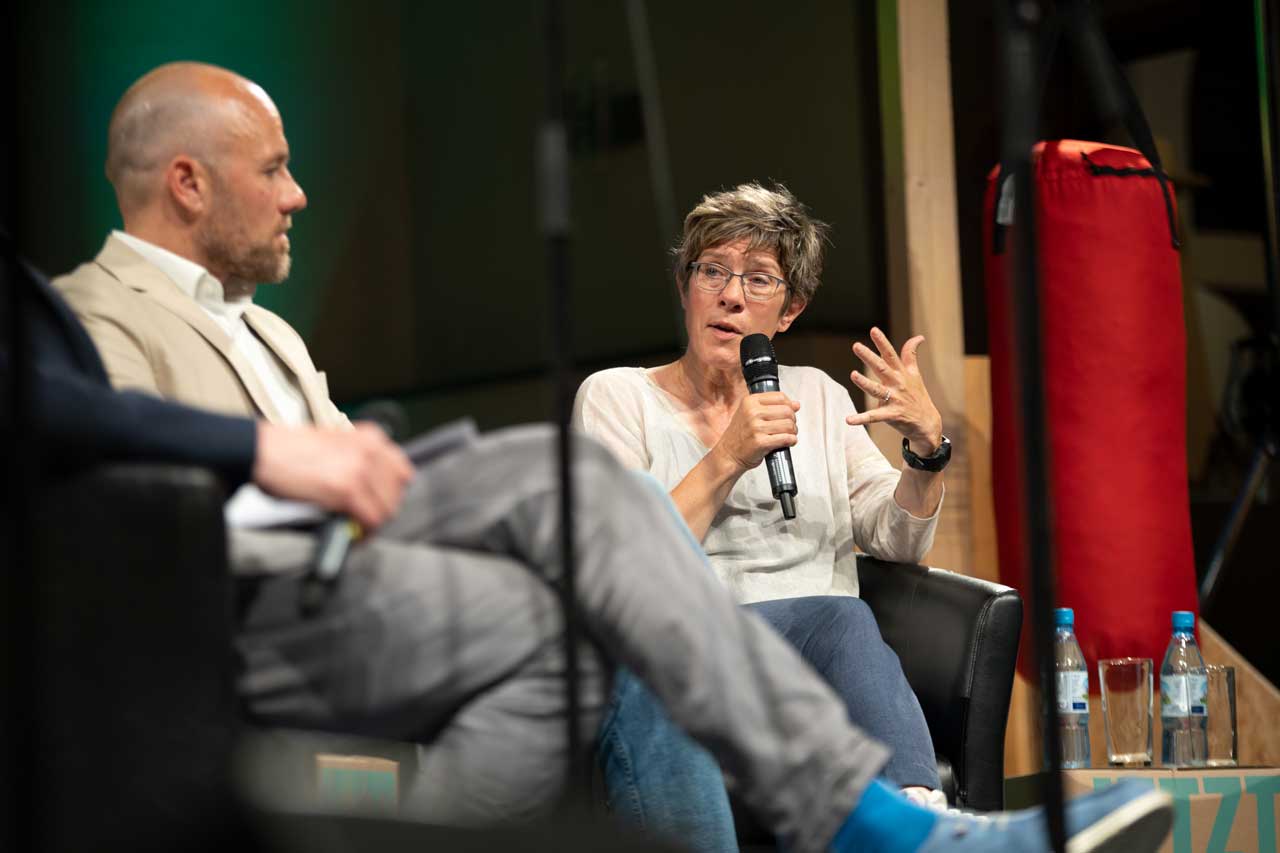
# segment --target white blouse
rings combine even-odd
[[[829,593],[857,596],[855,547],[883,559],[918,563],[931,546],[941,505],[929,519],[915,518],[892,498],[901,475],[878,450],[863,427],[850,427],[844,419],[857,410],[846,390],[817,368],[781,366],[779,372],[782,391],[802,404],[797,416],[799,442],[790,449],[798,487],[795,520],[784,520],[763,464],[743,475],[734,486],[702,543],[714,570],[740,603]],[[648,368],[614,368],[591,375],[580,387],[574,405],[573,426],[604,444],[629,468],[647,471],[671,491],[710,450],[695,434],[691,410],[656,384]]]

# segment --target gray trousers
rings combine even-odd
[[[240,687],[251,713],[266,722],[412,739],[427,744],[414,803],[429,820],[464,824],[524,819],[552,805],[563,783],[565,742],[561,619],[553,587],[560,575],[554,433],[544,427],[526,427],[491,434],[422,468],[397,518],[352,552],[340,584],[324,610],[308,620],[297,615],[298,578],[312,560],[311,536],[235,531],[230,539],[235,572],[248,575],[237,642],[246,666]],[[843,703],[782,639],[755,615],[736,606],[706,565],[705,558],[664,494],[622,468],[599,446],[584,438],[575,441],[577,596],[586,629],[614,661],[627,665],[654,691],[675,721],[713,754],[761,819],[795,850],[822,849],[886,761],[888,751],[849,724]],[[590,665],[584,675],[584,720],[593,733],[607,693],[607,672]]]

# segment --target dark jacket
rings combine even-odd
[[[38,470],[48,474],[69,471],[102,462],[159,462],[200,465],[217,471],[231,488],[249,480],[256,448],[256,425],[251,419],[225,416],[173,403],[139,392],[123,392],[112,389],[97,350],[75,316],[43,275],[25,263],[5,258],[0,268],[4,289],[0,294],[0,425],[12,440],[20,419],[25,417],[32,446],[24,448],[5,441],[12,453],[34,453]],[[12,307],[15,295],[20,302],[29,354],[27,359],[15,358]],[[23,365],[30,385],[27,403],[13,399],[14,365]]]

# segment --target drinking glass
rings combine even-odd
[[[1152,762],[1152,660],[1148,658],[1101,659],[1098,664],[1108,760],[1111,765],[1131,767],[1149,766]]]
[[[1237,747],[1236,699],[1235,690],[1235,670],[1233,666],[1207,665],[1206,669],[1207,679],[1207,736],[1208,746],[1206,767],[1237,767],[1238,754]]]

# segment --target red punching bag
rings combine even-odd
[[[1185,435],[1185,341],[1179,254],[1175,247],[1172,197],[1142,154],[1129,148],[1065,140],[1039,143],[1035,150],[1033,171],[1039,244],[1046,415],[1051,461],[1052,523],[1057,555],[1057,603],[1076,610],[1076,632],[1093,673],[1097,659],[1131,655],[1159,659],[1170,635],[1170,611],[1198,609],[1190,528]],[[993,481],[1001,580],[1026,592],[1030,573],[1025,561],[1020,447],[1018,441],[1008,256],[1015,243],[1003,233],[1017,212],[1007,210],[1012,191],[996,168],[988,179],[985,244],[993,419]],[[1028,619],[1025,623],[1019,668],[1034,679]]]

